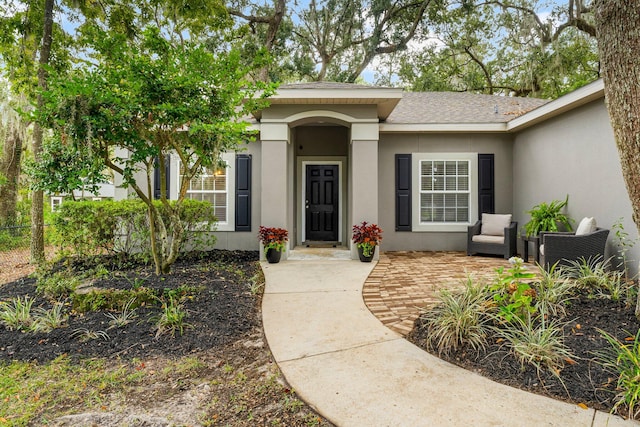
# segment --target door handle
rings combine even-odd
[[[305,209],[309,209],[309,202],[307,199],[305,202]]]

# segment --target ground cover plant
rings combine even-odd
[[[58,262],[36,274],[0,286],[0,425],[145,426],[185,425],[198,426],[233,425],[327,426],[332,425],[308,408],[285,383],[267,348],[262,331],[259,309],[264,280],[258,263],[258,251],[216,251],[188,254],[175,264],[172,274],[161,276],[154,275],[154,266],[118,256],[77,257]],[[70,278],[74,278],[73,286],[67,286]]]
[[[621,273],[608,270],[603,260],[582,260],[562,269],[552,268],[548,271],[537,268],[526,268],[521,259],[513,258],[511,269],[498,269],[495,279],[489,283],[476,282],[471,275],[460,292],[442,291],[437,306],[424,310],[408,337],[410,341],[450,362],[511,386],[575,403],[585,408],[590,407],[637,419],[640,414],[640,357],[637,352],[640,347],[640,322],[634,315],[636,285],[625,281]]]

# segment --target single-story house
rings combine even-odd
[[[376,223],[384,229],[382,251],[413,250],[436,251],[466,249],[467,226],[474,223],[482,212],[511,213],[521,228],[530,218],[526,212],[539,202],[569,199],[567,213],[578,222],[583,216],[595,216],[599,227],[610,228],[620,217],[630,240],[638,237],[623,179],[604,97],[603,83],[600,79],[554,101],[463,93],[408,93],[401,89],[325,82],[282,85],[266,109],[254,112],[251,125],[259,131],[259,138],[241,152],[224,154],[228,167],[223,171],[210,171],[192,180],[189,196],[211,201],[219,219],[217,248],[229,249],[258,249],[257,233],[259,225],[283,227],[290,231],[289,249],[299,245],[332,244],[351,247],[351,226],[364,221]],[[177,196],[179,167],[177,162],[170,165],[169,195]],[[615,250],[615,234],[610,232],[607,252],[610,256]],[[116,188],[116,198],[127,197],[126,190]],[[637,247],[628,255],[636,260],[640,259]]]

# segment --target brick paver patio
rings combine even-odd
[[[386,326],[404,336],[412,330],[414,322],[420,314],[420,309],[434,303],[439,289],[446,288],[451,289],[462,286],[468,273],[478,280],[489,280],[495,278],[495,269],[501,266],[508,268],[509,264],[507,260],[495,257],[469,256],[461,252],[386,252],[381,254],[379,262],[365,282],[363,290],[363,298],[370,311]],[[528,268],[535,269],[532,264],[527,264]]]

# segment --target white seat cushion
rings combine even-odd
[[[472,236],[472,241],[474,242],[483,243],[504,244],[504,236],[499,236],[487,235],[479,234],[481,235],[476,235]]]
[[[544,256],[544,244],[543,244],[539,246],[539,254],[543,256]]]
[[[504,236],[504,228],[509,227],[511,222],[512,216],[511,214],[491,214],[483,213],[482,218],[481,235],[500,236]]]
[[[592,217],[584,217],[580,222],[576,230],[575,235],[582,235],[591,233],[595,231],[597,227],[595,219]]]

